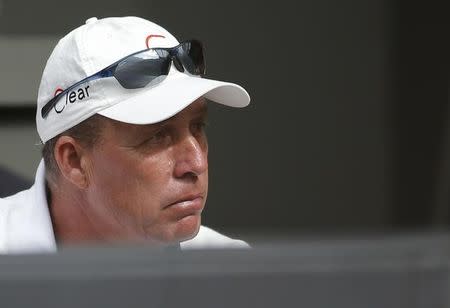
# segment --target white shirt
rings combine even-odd
[[[42,159],[37,170],[34,184],[30,189],[22,191],[14,195],[1,199],[0,197],[0,254],[15,253],[43,253],[56,252],[57,248],[46,196],[45,165]],[[244,248],[249,246],[244,241],[231,239],[205,226],[201,226],[197,235],[193,239],[180,243],[181,249],[200,248]]]

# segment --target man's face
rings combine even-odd
[[[88,217],[96,227],[100,236],[112,240],[143,240],[153,242],[174,242],[192,238],[198,231],[201,221],[201,213],[204,207],[208,190],[208,148],[206,135],[204,129],[206,118],[206,101],[199,99],[173,117],[160,123],[149,125],[134,125],[108,120],[101,134],[101,140],[89,153],[89,186],[87,190]]]

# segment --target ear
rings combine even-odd
[[[57,141],[54,148],[54,156],[60,171],[63,177],[76,186],[81,189],[87,188],[89,184],[89,177],[88,179],[89,170],[87,170],[89,157],[87,155],[87,150],[75,139],[69,136],[60,136]]]

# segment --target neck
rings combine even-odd
[[[148,238],[133,227],[128,226],[128,228],[117,219],[117,217],[108,212],[99,210],[98,204],[95,204],[87,198],[87,192],[79,189],[69,183],[63,181],[57,185],[47,186],[47,198],[55,237],[58,245],[67,245],[93,243],[115,243],[129,241],[138,243],[157,244],[162,244],[157,241],[152,240]]]
[[[47,186],[47,196],[48,204],[55,236],[58,245],[73,244],[77,244],[85,242],[91,242],[100,241],[102,238],[101,234],[94,227],[85,210],[86,201],[80,192],[74,191],[62,185],[55,188]]]

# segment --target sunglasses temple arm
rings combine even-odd
[[[64,95],[73,89],[84,83],[98,79],[102,78],[111,77],[113,76],[116,66],[110,67],[112,66],[109,67],[104,69],[100,71],[95,74],[88,77],[74,84],[54,97],[42,107],[41,112],[41,114],[42,118],[46,118],[50,111],[56,104],[57,101]]]

